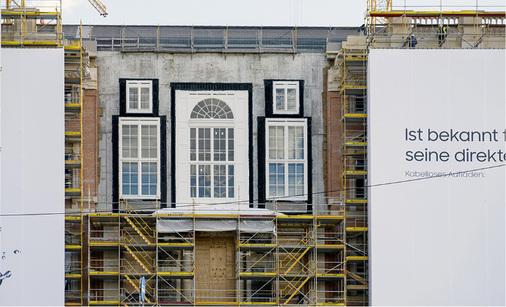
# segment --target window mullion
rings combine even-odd
[[[140,110],[142,109],[141,104],[142,99],[141,96],[142,98],[141,87],[142,87],[141,84],[138,84],[137,87],[138,92],[137,101],[137,109]]]
[[[288,89],[286,86],[284,89],[284,103],[285,101],[284,106],[284,110],[282,111],[289,111],[288,108]]]

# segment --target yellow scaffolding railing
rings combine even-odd
[[[18,1],[10,0],[6,0],[2,2],[2,46],[17,46],[36,47],[40,46],[47,47],[53,46],[62,47],[64,43],[63,38],[61,10],[62,0],[54,0],[38,1],[24,0]]]

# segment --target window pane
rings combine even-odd
[[[197,192],[196,194],[197,188],[197,182],[196,169],[196,165],[190,165],[190,197],[197,197]]]
[[[287,89],[287,110],[292,111],[296,111],[297,109],[297,104],[296,89]]]
[[[158,127],[155,125],[150,125],[150,143],[149,141],[150,147],[150,154],[149,158],[157,158],[158,156]]]
[[[199,187],[199,197],[207,197],[207,198],[211,197],[211,182],[210,165],[199,165],[198,183]]]
[[[130,136],[131,134],[130,141],[131,146],[130,151],[130,157],[133,158],[138,158],[138,127],[137,125],[134,125],[130,126]]]
[[[284,159],[285,157],[285,149],[284,142],[285,140],[284,135],[285,131],[284,127],[276,127],[277,133],[277,159]]]
[[[149,156],[149,131],[148,126],[142,125],[141,128],[141,157],[144,158],[148,158]]]
[[[228,161],[234,161],[234,130],[233,128],[229,128],[228,131]]]
[[[288,127],[288,159],[304,159],[304,128],[299,126]]]
[[[211,159],[211,151],[210,128],[199,128],[198,131],[198,154],[199,152],[198,159],[200,161],[210,161]]]
[[[276,105],[275,110],[279,111],[281,110],[285,110],[285,93],[284,89],[276,89],[276,94],[275,101]]]
[[[292,163],[288,165],[288,196],[302,196],[304,193],[304,184],[305,186],[304,177],[304,163]]]
[[[150,102],[149,87],[142,87],[141,90],[141,109],[148,110],[149,110],[150,106]]]
[[[138,158],[138,125],[123,125],[121,129],[122,131],[122,158]]]
[[[130,148],[131,144],[130,143],[129,126],[125,125],[123,125],[122,128],[122,157],[126,158],[130,157]]]
[[[298,159],[304,159],[304,150],[305,146],[304,141],[305,143],[304,128],[302,127],[296,127],[295,130],[295,143],[296,153],[295,158]]]
[[[269,145],[269,159],[276,159],[277,155],[276,157],[277,150],[276,152],[276,140],[277,142],[276,135],[276,127],[269,127],[269,141],[268,139]]]
[[[157,158],[158,154],[157,149],[158,144],[157,143],[157,133],[158,133],[156,125],[141,125],[141,158]]]
[[[129,109],[138,109],[138,88],[136,87],[130,87],[129,90]]]
[[[215,128],[214,131],[213,135],[214,139],[214,161],[226,161],[226,134],[225,136],[226,129],[224,128]]]
[[[230,198],[234,198],[234,167],[233,165],[229,165],[228,168],[228,197]]]
[[[283,159],[284,157],[284,127],[270,126],[269,129],[269,159]]]
[[[214,168],[214,197],[217,198],[226,198],[226,166],[224,165],[215,165]]]
[[[287,147],[288,153],[288,159],[295,159],[295,138],[294,140],[295,134],[295,127],[288,127],[288,145],[287,143],[288,149]]]
[[[190,161],[196,161],[196,128],[191,128],[190,131]]]
[[[122,195],[138,195],[138,162],[122,162]]]
[[[280,163],[269,163],[269,196],[284,196],[285,182],[284,178],[285,174],[285,169],[284,164]]]
[[[277,166],[277,182],[282,185],[284,186],[285,184],[285,165],[280,163],[278,163]]]
[[[284,196],[286,195],[285,188],[285,165],[283,164],[278,164],[277,171],[277,192],[276,192],[278,196]]]
[[[141,172],[141,177],[142,183],[141,181],[142,189],[142,195],[156,195],[157,183],[157,162],[142,162],[141,164],[142,174]]]

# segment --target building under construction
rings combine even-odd
[[[436,11],[393,10],[391,1],[369,3],[366,24],[361,27],[242,27],[61,25],[61,10],[30,7],[8,0],[2,6],[2,48],[65,48],[65,305],[139,305],[144,298],[144,305],[180,306],[213,305],[252,305],[361,306],[369,304],[366,92],[368,50],[374,48],[505,48],[505,13],[481,11]]]

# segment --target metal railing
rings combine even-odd
[[[89,290],[90,294],[89,298],[90,302],[90,303],[101,302],[118,302],[118,289],[110,288],[93,288]]]
[[[365,96],[353,95],[345,95],[343,114],[367,114],[366,105],[367,107],[366,102]]]
[[[344,137],[344,141],[346,144],[351,143],[351,144],[358,143],[365,143],[367,140],[366,131],[363,129],[359,129],[353,130],[355,129],[346,129]]]
[[[173,257],[170,259],[158,260],[157,263],[158,272],[174,272],[193,273],[194,271],[194,260],[192,259],[179,259],[175,257]]]
[[[81,262],[79,261],[66,261],[65,266],[65,274],[80,274],[81,272]]]
[[[347,172],[364,172],[368,169],[367,163],[367,159],[364,157],[348,157],[344,159],[344,171]]]
[[[115,273],[119,272],[119,268],[117,262],[117,260],[111,260],[97,259],[93,259],[91,260],[90,261],[90,272],[115,272]]]
[[[347,35],[357,34],[359,27],[260,27],[196,26],[109,26],[91,25],[89,29],[89,39],[97,42],[98,51],[141,51],[139,50],[162,52],[227,52],[254,53],[273,52],[280,53],[317,52],[326,52],[327,44],[345,41]],[[66,25],[64,29],[66,38],[75,38],[77,31],[76,26]]]
[[[348,218],[346,221],[346,227],[360,228],[367,227],[368,223],[368,222],[367,218]]]
[[[119,242],[120,240],[119,230],[96,230],[94,229],[89,231],[89,238],[90,242],[105,242],[103,243],[110,242]]]
[[[65,289],[65,303],[68,304],[80,304],[81,302],[81,290],[79,290]]]

